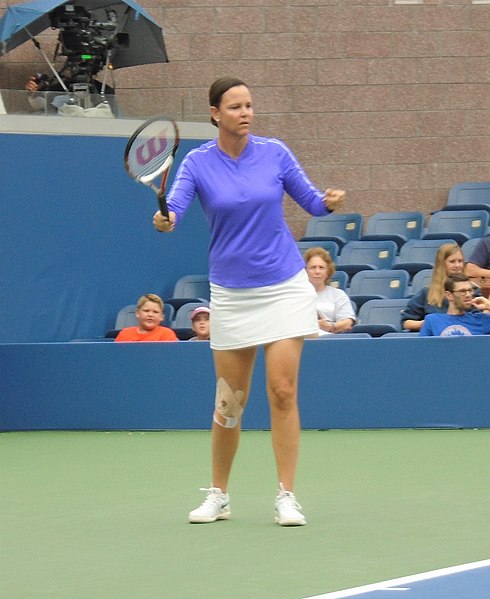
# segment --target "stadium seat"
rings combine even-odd
[[[424,214],[421,212],[379,212],[372,215],[367,221],[365,233],[360,240],[385,240],[389,239],[395,241],[399,249],[404,243],[410,239],[417,239],[421,237],[423,231],[424,221]]]
[[[482,238],[472,238],[463,243],[461,247],[463,254],[465,262],[467,262],[470,255],[472,254],[473,250],[480,240]]]
[[[382,335],[382,338],[402,338],[419,337],[419,333],[417,332],[405,331],[407,332],[389,332]]]
[[[336,271],[330,279],[329,285],[333,287],[341,289],[345,291],[347,289],[349,281],[349,275],[344,271]]]
[[[362,232],[363,224],[363,216],[359,213],[342,214],[332,213],[328,215],[320,217],[313,217],[308,221],[305,234],[300,240],[316,240],[320,239],[336,241],[340,248],[349,241],[358,240]]]
[[[173,308],[175,314],[179,309],[180,307],[187,303],[200,302],[204,300],[204,298],[196,297],[170,297],[164,299],[165,305],[170,304]]]
[[[208,302],[210,299],[210,291],[208,275],[186,275],[182,277],[176,282],[172,296],[164,299],[165,303],[171,304],[174,308],[176,313],[183,304],[194,302],[199,302],[203,300]]]
[[[192,274],[190,275],[185,275],[178,280],[175,285],[172,297],[196,297],[208,300],[210,299],[210,291],[208,275],[196,275]]]
[[[379,337],[389,332],[401,332],[401,313],[408,303],[408,298],[402,298],[400,299],[377,299],[369,300],[361,306],[358,316],[358,324],[354,325],[352,329],[353,333],[366,332],[375,337]]]
[[[490,181],[485,182],[466,182],[455,185],[450,189],[446,205],[442,210],[485,210],[490,213]]]
[[[435,257],[440,246],[446,243],[454,244],[456,240],[449,238],[444,239],[432,239],[408,240],[401,248],[399,254],[392,266],[393,269],[402,269],[408,271],[411,277],[420,270],[434,267]]]
[[[484,236],[487,232],[490,216],[490,214],[484,210],[442,210],[431,215],[428,225],[421,239],[430,239],[451,238],[461,245],[469,239]]]
[[[327,251],[334,262],[337,260],[339,252],[339,246],[336,242],[332,240],[319,239],[317,240],[300,240],[296,242],[299,249],[302,255],[309,249],[313,247],[321,247]]]
[[[120,309],[117,315],[115,325],[115,330],[120,330],[123,328],[130,326],[136,326],[138,322],[135,315],[136,309],[136,304],[130,304]]]
[[[430,285],[432,277],[433,271],[432,267],[418,271],[413,277],[408,294],[406,295],[415,295],[421,289]]]
[[[336,265],[338,270],[346,271],[350,278],[357,272],[363,270],[390,269],[396,257],[397,249],[397,244],[391,240],[385,240],[383,241],[354,241],[348,242],[343,246]]]
[[[339,333],[327,335],[323,335],[315,339],[318,340],[342,339],[349,338],[371,338],[371,335],[368,333],[361,333],[346,332],[342,333]]]
[[[357,305],[357,312],[363,304],[372,299],[396,299],[406,297],[410,277],[407,271],[401,270],[370,270],[360,271],[353,275],[348,291],[349,298]]]

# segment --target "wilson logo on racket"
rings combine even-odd
[[[136,148],[136,157],[138,164],[142,165],[146,165],[154,159],[165,151],[168,145],[168,140],[164,137],[151,137],[148,141]]]

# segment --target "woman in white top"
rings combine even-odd
[[[317,301],[316,305],[318,317],[319,336],[350,331],[356,320],[356,315],[348,295],[342,290],[329,285],[331,278],[335,272],[336,268],[331,256],[324,248],[318,247],[308,248],[304,255],[308,277],[317,292]]]

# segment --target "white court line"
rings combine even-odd
[[[375,590],[387,590],[391,587],[430,579],[445,576],[456,573],[463,572],[479,568],[490,566],[490,559],[449,567],[427,572],[385,581],[339,591],[308,597],[303,599],[339,599],[352,597]]]

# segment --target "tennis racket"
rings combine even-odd
[[[157,116],[146,121],[133,133],[126,146],[124,157],[125,168],[130,176],[135,180],[149,186],[156,192],[161,214],[168,220],[168,212],[165,189],[168,176],[180,141],[177,125],[172,118],[164,116]],[[153,181],[161,174],[160,188]]]

